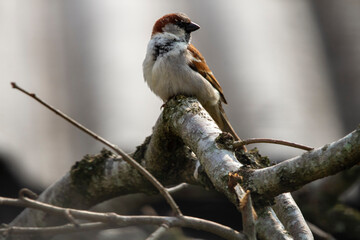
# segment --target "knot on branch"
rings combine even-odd
[[[265,168],[270,166],[270,159],[266,156],[262,156],[259,152],[257,148],[255,148],[245,152],[241,149],[236,149],[235,152],[236,157],[243,165],[239,170],[229,173],[228,188],[233,192],[237,184],[243,187],[246,192],[250,190],[253,198],[254,205],[261,206],[268,206],[273,204],[274,200],[273,198],[269,198],[258,193],[250,179],[250,177],[254,172],[257,169]]]

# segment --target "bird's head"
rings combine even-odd
[[[191,21],[187,15],[183,13],[171,13],[173,14],[168,14],[164,16],[157,20],[153,27],[152,36],[163,33],[169,33],[174,35],[180,38],[185,39],[186,43],[190,41],[190,33],[199,29],[200,27],[199,25]]]

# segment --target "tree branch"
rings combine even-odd
[[[152,194],[156,193],[152,185],[145,179],[133,168],[107,150],[103,150],[100,155],[92,156],[85,156],[84,159],[76,163],[72,168],[73,169],[61,179],[48,188],[39,196],[38,200],[53,205],[70,208],[83,209],[87,209],[103,201],[119,196],[135,193],[141,193]],[[11,225],[24,226],[45,226],[61,224],[68,220],[64,217],[60,217],[56,216],[32,209],[25,209],[17,218],[12,221]],[[158,176],[162,176],[166,185],[176,185],[186,180],[190,183],[197,183],[192,174],[196,166],[196,162],[191,162],[195,165],[180,168],[173,176],[171,171],[161,172],[152,172]],[[150,144],[147,142],[132,155],[139,161],[145,160],[141,158],[144,153],[141,152]],[[180,159],[186,162],[186,159]]]
[[[295,143],[287,141],[275,139],[265,138],[254,138],[252,139],[248,139],[234,142],[233,146],[235,147],[233,148],[239,148],[245,145],[253,144],[258,143],[268,143],[282,145],[300,149],[304,150],[309,151],[313,150],[314,148],[300,144]]]
[[[234,230],[226,226],[217,223],[202,219],[193,217],[183,216],[172,217],[162,216],[125,216],[112,213],[101,213],[81,210],[64,208],[51,205],[27,198],[26,196],[19,199],[12,199],[0,197],[0,203],[16,206],[28,207],[40,210],[49,213],[62,216],[69,213],[75,218],[89,221],[107,223],[114,226],[111,228],[133,225],[142,225],[146,224],[162,226],[164,224],[169,227],[187,227],[212,233],[226,239],[237,239],[242,240],[246,239],[245,235]],[[72,229],[74,231],[76,230],[68,225],[56,228],[23,228],[13,227],[0,229],[0,233],[5,233],[11,231],[12,234],[23,234],[48,233],[46,234],[55,233],[59,233],[59,231],[65,231],[61,233],[66,233],[66,230]],[[92,225],[83,225],[79,224],[79,227],[85,227],[85,229],[92,228],[110,228],[110,226],[96,223]],[[72,225],[76,227],[73,223]]]
[[[18,90],[29,96],[47,108],[67,121],[84,132],[107,146],[121,156],[124,160],[138,171],[159,190],[160,194],[163,195],[166,200],[176,214],[181,216],[182,214],[178,206],[170,194],[166,189],[157,179],[153,177],[151,173],[148,171],[132,158],[122,150],[115,145],[100,136],[82,125],[59,110],[53,107],[39,98],[33,93],[30,93],[24,89],[20,87],[13,81],[11,84],[13,88]]]
[[[71,208],[83,209],[87,209],[103,201],[119,196],[140,192],[148,194],[152,194],[156,193],[150,183],[145,179],[132,167],[109,151],[103,150],[100,155],[92,156],[86,156],[72,167],[71,171],[58,181],[48,188],[40,195],[39,200],[53,205]],[[160,127],[155,127],[152,137],[148,137],[142,145],[132,154],[132,157],[150,170],[152,174],[162,181],[166,185],[175,185],[185,182],[192,184],[200,184],[207,188],[213,188],[202,168],[199,167],[198,161],[189,148],[181,144],[171,148],[164,149],[165,144],[158,144],[157,139],[162,139],[170,135]],[[31,209],[25,209],[17,218],[12,221],[11,226],[47,226],[51,225],[62,224],[68,220],[64,217],[55,217],[53,215]],[[148,149],[151,149],[152,154],[146,154]],[[175,156],[173,152],[179,152]]]
[[[264,239],[273,240],[273,239],[280,240],[291,240],[293,239],[286,230],[282,224],[277,217],[272,208],[268,207],[265,207],[257,209],[258,220],[256,223],[256,230],[259,235],[260,239]]]
[[[253,210],[253,206],[251,198],[250,191],[248,191],[244,194],[242,189],[239,184],[237,184],[234,189],[236,194],[238,197],[240,204],[240,209],[242,214],[243,230],[244,234],[248,237],[248,240],[256,240],[256,232],[255,223],[257,218],[254,208]],[[243,194],[244,196],[240,198]]]
[[[238,207],[236,195],[228,185],[229,173],[235,172],[240,176],[238,180],[242,187],[250,190],[258,217],[256,224],[256,232],[265,239],[291,239],[284,227],[268,204],[269,200],[278,195],[289,190],[296,189],[311,181],[343,170],[359,162],[360,150],[360,137],[359,130],[332,144],[270,167],[259,169],[250,165],[243,165],[240,161],[245,163],[257,158],[256,154],[244,153],[237,159],[233,150],[232,140],[222,133],[214,122],[196,99],[178,96],[167,103],[155,126],[153,136],[134,153],[133,157],[144,166],[158,179],[165,184],[174,185],[182,182],[195,183],[208,187],[212,187],[227,196],[230,201]],[[154,188],[133,168],[128,164],[107,151],[103,151],[100,156],[92,157],[87,156],[73,167],[71,171],[60,181],[40,195],[39,200],[59,206],[82,208],[88,208],[97,203],[113,197],[134,192],[154,193]],[[46,214],[40,214],[36,211],[27,209],[10,224],[14,225],[35,226],[52,224],[52,221],[59,223],[59,219],[53,219]],[[245,191],[238,196],[240,200]],[[76,217],[71,210],[70,216]],[[289,222],[284,220],[286,227]],[[165,222],[158,222],[158,226]],[[95,169],[90,172],[86,169]]]
[[[234,152],[225,148],[219,144],[217,144],[217,139],[222,132],[204,109],[195,98],[186,98],[179,96],[168,101],[163,113],[159,119],[161,122],[157,124],[166,126],[176,135],[181,138],[185,145],[189,146],[198,158],[207,175],[210,179],[216,190],[224,194],[236,205],[236,197],[234,193],[230,192],[227,185],[229,173],[240,169],[243,165],[237,160]]]
[[[255,191],[264,198],[269,199],[285,192],[290,192],[298,189],[309,182],[335,174],[351,167],[360,162],[360,127],[354,131],[341,139],[325,146],[280,163],[270,167],[255,170],[251,172],[243,173],[247,175],[246,188]]]
[[[300,156],[267,168],[255,169],[241,164],[231,150],[232,145],[231,141],[223,143],[221,137],[221,132],[217,126],[211,119],[207,113],[195,99],[178,96],[168,102],[161,119],[169,129],[183,140],[186,145],[188,145],[198,158],[214,186],[218,191],[223,193],[236,205],[234,194],[229,189],[227,185],[229,172],[236,172],[240,175],[239,182],[245,189],[249,189],[252,193],[253,198],[257,203],[271,201],[273,197],[285,192],[295,190],[311,181],[331,175],[344,170],[354,165],[360,161],[360,130],[358,129],[342,139],[320,149],[307,152]],[[273,222],[267,226],[280,226],[274,228],[281,236],[284,230],[271,210],[268,210],[265,206],[264,210],[260,210],[264,217],[259,214],[258,227],[257,232],[266,237],[267,232],[261,232],[266,223]]]
[[[163,224],[155,230],[146,240],[155,240],[160,238],[169,228],[169,226],[167,224]]]
[[[186,98],[178,96],[167,102],[165,109],[157,124],[167,126],[171,131],[182,139],[187,146],[189,146],[198,158],[202,166],[209,177],[216,190],[222,193],[240,210],[237,202],[237,198],[233,191],[228,186],[229,173],[237,171],[243,166],[236,157],[234,152],[228,149],[232,149],[232,142],[228,143],[221,142],[219,138],[223,133],[195,98]],[[258,213],[258,220],[256,226],[256,231],[266,239],[291,239],[271,208],[267,207],[263,207]],[[242,193],[238,197],[243,198]]]
[[[11,226],[3,228],[0,228],[0,233],[2,233],[3,237],[9,236],[16,235],[17,237],[23,239],[18,235],[23,235],[27,240],[30,235],[35,237],[40,235],[44,238],[50,235],[63,234],[68,234],[78,232],[82,232],[94,230],[103,230],[107,229],[116,228],[112,224],[97,222],[91,223],[83,223],[78,226],[71,224],[67,224],[59,226],[47,227],[31,227]],[[1,235],[0,238],[1,240]],[[37,239],[39,238],[34,238]]]
[[[287,231],[296,239],[312,240],[314,238],[303,216],[302,215],[300,210],[293,199],[290,193],[279,194],[275,199],[276,203],[273,207],[277,215],[280,220],[284,225]]]

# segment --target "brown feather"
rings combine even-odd
[[[223,91],[220,85],[206,63],[205,59],[204,58],[198,50],[191,44],[188,44],[188,49],[194,58],[195,60],[190,63],[189,66],[195,71],[199,72],[204,78],[208,80],[211,84],[220,94],[221,100],[226,104],[227,102],[224,96]]]
[[[222,106],[221,102],[220,102],[216,105],[205,105],[204,107],[217,124],[221,130],[225,132],[230,132],[228,133],[232,134],[235,139],[235,140],[239,141],[240,139],[231,125],[226,115]]]
[[[189,44],[188,49],[192,55],[194,59],[189,65],[193,70],[201,74],[205,79],[209,81],[214,88],[219,92],[221,101],[220,101],[215,105],[204,105],[204,107],[217,124],[222,131],[231,133],[235,139],[235,140],[239,141],[241,140],[231,125],[222,107],[222,102],[227,103],[227,102],[224,96],[223,91],[220,85],[206,63],[205,59],[197,49],[191,44]],[[243,149],[246,151],[246,147],[244,145]]]
[[[172,13],[170,14],[164,15],[164,16],[157,20],[153,27],[152,36],[157,33],[163,32],[163,28],[166,24],[171,23],[183,21],[182,22],[190,23],[191,22],[189,18],[183,13]]]
[[[205,79],[209,81],[214,88],[219,92],[221,100],[215,105],[204,105],[205,110],[207,111],[217,124],[222,131],[228,132],[234,137],[236,141],[241,141],[240,137],[236,133],[229,121],[225,113],[221,102],[227,103],[227,102],[224,96],[223,91],[220,85],[206,63],[205,59],[197,49],[191,44],[189,44],[188,49],[192,55],[194,59],[189,65],[193,70],[201,74]],[[243,146],[244,151],[247,151],[246,147]]]

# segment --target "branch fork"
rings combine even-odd
[[[79,199],[86,198],[74,190],[70,173],[39,196],[38,200],[33,200],[30,192],[25,190],[19,194],[19,199],[12,199],[0,198],[0,204],[23,206],[38,209],[44,209],[48,212],[62,215],[66,217],[70,224],[58,227],[44,228],[49,232],[61,231],[58,228],[74,231],[81,229],[104,229],[112,227],[114,223],[122,226],[136,222],[156,224],[158,228],[148,239],[154,239],[168,228],[173,226],[192,227],[214,233],[227,239],[245,239],[246,234],[248,239],[255,239],[256,234],[264,239],[292,239],[304,235],[308,240],[313,238],[311,233],[299,210],[288,191],[293,191],[314,180],[331,175],[357,164],[360,160],[360,129],[356,130],[338,141],[333,143],[326,147],[313,150],[302,155],[275,165],[262,168],[256,168],[244,171],[244,164],[238,161],[236,155],[232,149],[224,149],[215,141],[222,132],[195,98],[176,97],[168,102],[155,127],[153,136],[144,149],[145,153],[140,155],[140,159],[135,160],[113,144],[84,127],[37,97],[34,93],[29,93],[12,82],[12,87],[23,92],[110,148],[122,157],[126,164],[107,159],[103,162],[116,170],[110,172],[104,171],[102,181],[93,184],[115,184],[106,188],[101,188],[102,192],[110,191],[106,196],[129,193],[126,177],[122,173],[131,171],[130,166],[138,171],[131,178],[140,173],[157,188],[177,215],[173,217],[145,216],[123,216],[111,214],[103,214],[73,209],[68,206],[57,207],[38,202],[58,203],[62,201],[75,206],[79,203]],[[225,195],[247,218],[243,221],[245,235],[233,230],[215,223],[210,223],[205,220],[184,216],[166,188],[142,166],[138,162],[157,164],[166,164],[170,161],[160,161],[162,154],[165,150],[160,147],[159,140],[174,136],[182,140],[174,143],[181,143],[176,149],[176,156],[169,152],[163,154],[177,160],[180,155],[181,161],[172,161],[171,164],[183,164],[177,171],[177,178],[173,179],[171,184],[185,182],[207,186],[209,181],[214,188]],[[23,232],[40,231],[35,229],[17,227],[13,225],[26,223],[33,217],[42,215],[31,210],[27,209],[13,221],[10,228],[1,230],[1,232]],[[189,174],[189,170],[199,172],[199,161],[207,176],[202,178]],[[272,208],[266,205],[258,204],[260,200],[269,200],[275,198],[275,204]],[[100,198],[82,202],[85,207],[90,207],[104,198]],[[106,174],[119,174],[119,179],[124,180],[114,183],[108,180],[114,177]],[[143,189],[149,183],[138,180],[139,189]],[[78,223],[76,219],[87,219],[91,223]],[[195,156],[187,153],[185,145],[190,147]],[[67,194],[73,197],[73,202],[63,197]],[[241,142],[232,146],[236,148],[245,142]],[[163,178],[167,180],[166,173],[162,172]],[[151,168],[151,172],[156,172],[157,168]],[[291,225],[294,221],[298,222],[297,226]],[[119,188],[119,192],[110,192]],[[304,150],[311,150],[306,145]],[[255,141],[247,140],[248,144]]]

